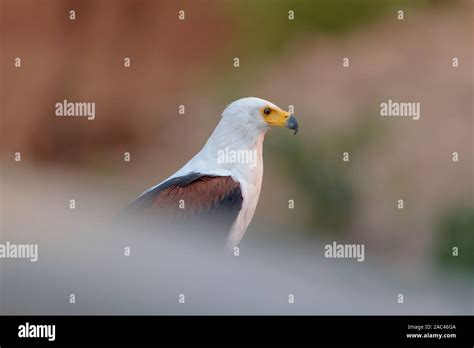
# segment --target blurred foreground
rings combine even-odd
[[[226,255],[223,245],[207,234],[204,226],[185,231],[163,231],[155,227],[151,230],[141,222],[119,223],[115,215],[121,199],[115,194],[103,188],[94,192],[94,186],[85,185],[88,179],[71,176],[55,177],[55,188],[48,185],[52,177],[50,173],[41,180],[46,184],[41,187],[29,184],[25,177],[21,178],[22,185],[12,178],[4,181],[4,195],[29,212],[7,210],[9,218],[1,240],[17,243],[36,243],[40,246],[38,262],[17,259],[3,260],[0,266],[0,314],[473,314],[473,283],[451,274],[433,272],[429,267],[420,266],[407,268],[384,263],[373,250],[366,248],[364,263],[351,259],[325,259],[324,244],[329,242],[275,226],[251,226],[240,247],[240,256]],[[65,183],[76,191],[77,206],[75,210],[69,210],[67,195],[62,188]],[[404,294],[404,304],[397,304],[397,294]],[[178,302],[180,293],[185,295],[185,305]],[[75,294],[75,304],[69,304],[70,294]],[[123,255],[125,247],[130,247],[130,256]],[[291,293],[296,301],[292,304],[287,303]],[[43,173],[35,172],[36,180]],[[67,181],[74,178],[75,184]]]

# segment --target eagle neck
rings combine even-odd
[[[257,150],[257,147],[262,145],[260,139],[266,132],[267,128],[255,126],[255,124],[242,124],[230,118],[223,117],[221,121],[216,128],[204,147],[209,150],[221,150],[227,148],[234,150]]]

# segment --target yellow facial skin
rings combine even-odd
[[[278,108],[276,108],[269,106],[264,107],[259,110],[261,114],[265,120],[269,125],[274,126],[284,127],[289,129],[294,130],[294,136],[298,131],[298,123],[295,117],[291,114]]]
[[[291,114],[278,108],[270,107],[271,106],[266,106],[262,108],[261,107],[260,112],[262,116],[269,125],[274,126],[287,127],[286,123]]]

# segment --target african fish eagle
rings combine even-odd
[[[262,151],[264,136],[271,126],[287,127],[297,132],[298,124],[295,117],[269,101],[254,97],[248,97],[234,101],[225,108],[220,121],[202,149],[192,159],[173,175],[142,193],[129,207],[131,210],[150,214],[165,215],[170,214],[179,219],[202,217],[208,222],[219,221],[219,229],[226,237],[226,248],[232,248],[238,245],[246,231],[254,215],[261,189],[263,173],[263,162]],[[235,154],[250,154],[250,156],[242,156],[246,161],[240,160]],[[223,152],[234,154],[223,158]],[[253,153],[255,161],[249,161]]]

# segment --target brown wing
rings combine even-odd
[[[170,179],[142,195],[134,202],[129,207],[129,211],[168,216],[181,219],[197,217],[202,218],[207,221],[214,219],[222,221],[226,221],[226,225],[230,228],[233,222],[241,209],[243,200],[240,184],[232,179],[230,176],[218,176],[195,173],[191,173],[187,175]]]

